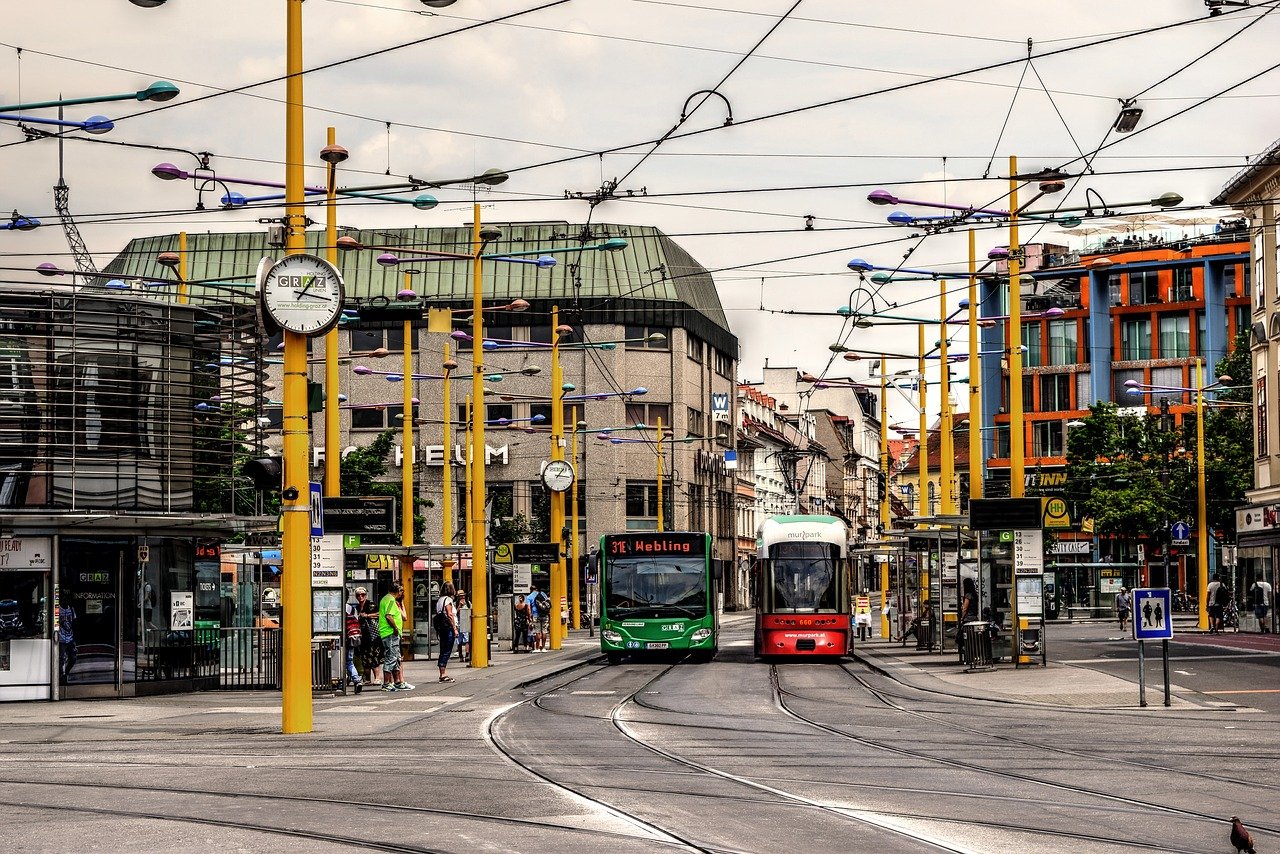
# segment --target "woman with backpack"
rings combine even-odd
[[[456,681],[446,673],[447,665],[457,635],[457,615],[454,598],[456,591],[452,582],[446,582],[441,590],[441,594],[436,604],[435,628],[440,641],[440,653],[438,661],[439,681],[443,683],[450,683]]]

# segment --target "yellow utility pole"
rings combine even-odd
[[[968,284],[969,384],[969,433],[968,437],[969,459],[969,499],[981,498],[983,494],[983,466],[981,429],[982,419],[981,390],[981,366],[979,360],[979,337],[977,324],[979,305],[976,270],[976,236],[972,227],[968,232],[969,277]]]
[[[885,356],[881,355],[880,360],[880,464],[879,469],[884,482],[880,494],[880,511],[881,539],[887,536],[890,528],[890,506],[889,493],[890,459],[888,444],[887,369]],[[881,609],[881,636],[885,638],[891,637],[889,619],[884,607],[888,600],[890,582],[889,553],[887,548],[882,556],[884,560],[880,565]]]
[[[451,371],[458,365],[451,357],[447,336],[443,349],[443,388],[442,392],[443,420],[443,438],[444,452],[442,464],[442,545],[453,546],[453,498],[454,486],[452,469],[453,455],[451,392]],[[445,555],[442,559],[442,576],[449,582],[454,582],[453,573],[454,561],[451,555]]]
[[[918,477],[919,499],[917,503],[917,516],[931,516],[928,494],[927,391],[925,351],[925,325],[918,325],[918,336],[919,356],[918,360],[919,384],[919,442],[917,452],[919,467]]]
[[[572,430],[571,461],[576,475],[571,498],[571,534],[570,538],[571,550],[570,554],[571,560],[571,625],[574,630],[581,629],[581,614],[579,565],[580,561],[579,528],[579,487],[578,478],[579,474],[578,453],[578,409],[576,405],[571,408]]]
[[[1202,373],[1202,360],[1196,357],[1195,366],[1197,459],[1197,572],[1199,588],[1199,606],[1198,628],[1202,631],[1208,631],[1207,592],[1209,571],[1208,560],[1208,537],[1207,514],[1204,411],[1204,383]]]
[[[657,531],[664,532],[663,491],[663,457],[662,450],[663,426],[661,416],[657,420],[656,464],[657,486]]]
[[[551,568],[549,596],[553,613],[549,622],[549,640],[551,650],[562,648],[564,629],[561,620],[561,603],[567,599],[564,551],[565,493],[561,491],[550,491],[550,518],[551,538],[556,547],[556,560]],[[562,332],[559,323],[558,306],[553,306],[551,314],[551,410],[550,461],[563,461],[565,444],[564,435],[563,374],[561,369],[559,343]]]
[[[472,420],[472,439],[470,483],[472,512],[470,535],[471,556],[472,646],[472,666],[479,668],[489,665],[488,623],[489,598],[487,572],[487,547],[485,525],[486,483],[485,458],[483,346],[483,291],[481,217],[480,205],[477,201],[473,206],[473,297],[472,342],[473,371],[471,399],[475,414]]]
[[[297,333],[284,331],[284,350],[282,431],[283,438],[282,557],[281,601],[283,610],[282,691],[282,732],[305,733],[313,729],[311,642],[309,432],[307,408],[307,337]],[[286,253],[291,256],[305,251],[302,23],[302,0],[286,0],[286,94],[285,211]]]
[[[939,514],[952,516],[955,512],[955,503],[953,490],[954,470],[954,438],[952,434],[952,414],[949,396],[949,384],[950,364],[948,358],[947,290],[949,279],[940,279],[940,335],[939,344],[941,409],[940,414],[940,465],[939,488],[940,497]]]
[[[1025,426],[1022,375],[1023,371],[1021,317],[1021,274],[1018,226],[1018,185],[1016,156],[1009,157],[1010,182],[1010,209],[1008,271],[1009,285],[1009,348],[1010,470],[1010,497],[1025,497]]]
[[[411,660],[413,655],[414,605],[414,580],[413,576],[414,556],[407,551],[414,543],[414,500],[413,477],[415,465],[413,398],[413,328],[411,320],[405,319],[402,325],[403,351],[403,368],[401,484],[402,492],[401,545],[407,550],[400,558],[401,582],[404,589],[404,607],[405,615],[402,638],[406,658]],[[404,275],[404,288],[409,289],[410,275],[407,271]]]
[[[327,498],[341,496],[340,475],[341,460],[340,441],[339,364],[339,330],[336,326],[325,335],[325,408],[324,412],[325,430],[325,464],[324,493]],[[327,130],[327,145],[321,156],[328,163],[326,189],[326,259],[337,269],[339,264],[337,242],[336,187],[336,164],[346,159],[346,151],[336,147],[336,129],[330,126]]]

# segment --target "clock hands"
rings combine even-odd
[[[317,299],[327,301],[332,301],[333,297],[329,295],[317,292],[315,293],[308,293],[305,287],[303,290],[295,291],[294,292],[299,298],[306,297],[312,299]]]

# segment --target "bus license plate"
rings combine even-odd
[[[646,649],[669,649],[669,643],[665,642],[650,642],[646,644]]]

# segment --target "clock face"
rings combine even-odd
[[[542,479],[545,486],[555,492],[563,492],[568,490],[573,484],[575,477],[574,469],[569,462],[562,460],[552,460],[545,465],[542,474]]]
[[[270,267],[262,277],[261,298],[263,307],[270,319],[285,330],[309,336],[317,336],[330,330],[340,318],[344,291],[342,279],[336,268],[323,259],[310,255],[300,254],[287,257]]]

